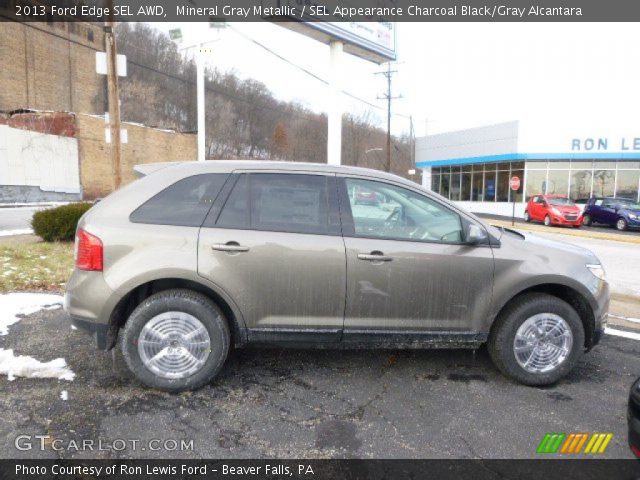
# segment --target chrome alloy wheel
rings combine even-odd
[[[531,373],[545,373],[553,370],[563,363],[570,354],[573,346],[573,334],[567,322],[557,314],[549,313],[541,313],[530,317],[520,326],[516,333],[513,346],[516,360],[522,368]]]
[[[168,379],[180,379],[188,377],[196,373],[205,363],[211,351],[211,342],[209,334],[205,326],[195,317],[184,312],[170,311],[158,315],[149,320],[141,330],[138,340],[138,351],[141,361],[148,370],[160,377]]]

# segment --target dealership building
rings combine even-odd
[[[511,216],[514,199],[517,217],[523,215],[527,198],[540,193],[564,195],[583,205],[590,196],[611,196],[640,200],[640,125],[637,121],[565,120],[557,118],[539,120],[521,120],[416,138],[416,168],[422,171],[422,185],[456,202],[473,212]],[[520,187],[516,192],[510,189],[511,177],[520,177]]]

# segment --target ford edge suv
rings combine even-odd
[[[486,343],[493,362],[505,376],[527,385],[545,385],[558,381],[574,367],[582,354],[597,344],[605,325],[610,291],[600,262],[590,251],[527,234],[491,227],[442,197],[394,175],[361,168],[298,163],[230,161],[211,161],[145,166],[149,174],[103,199],[80,219],[76,236],[76,266],[67,285],[64,304],[73,324],[93,334],[99,349],[112,349],[118,342],[129,369],[145,385],[169,391],[193,390],[210,382],[221,369],[231,348],[255,344],[302,347],[359,348],[476,348]],[[371,191],[379,201],[360,205],[354,192]]]

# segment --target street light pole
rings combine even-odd
[[[201,43],[196,54],[197,82],[197,161],[206,161],[205,148],[206,142],[205,131],[205,80],[205,72],[202,45]]]
[[[200,42],[193,45],[178,48],[178,51],[183,51],[195,48],[196,74],[197,78],[196,85],[197,131],[197,161],[206,161],[206,118],[205,87],[206,73],[204,59],[205,50],[203,46],[220,40],[220,29],[225,28],[226,24],[223,19],[218,19],[209,23],[209,27],[215,29],[218,33],[218,38],[204,42]],[[182,40],[182,30],[179,28],[169,31],[170,38],[178,45]]]

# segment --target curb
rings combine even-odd
[[[602,240],[614,241],[633,244],[640,244],[640,236],[626,235],[619,235],[612,233],[586,231],[573,228],[547,227],[541,225],[516,223],[513,227],[510,221],[505,221],[483,218],[484,221],[494,226],[538,233],[557,234],[578,237]]]
[[[55,207],[75,202],[35,202],[33,203],[0,203],[0,209],[5,208],[26,208],[47,207]]]

